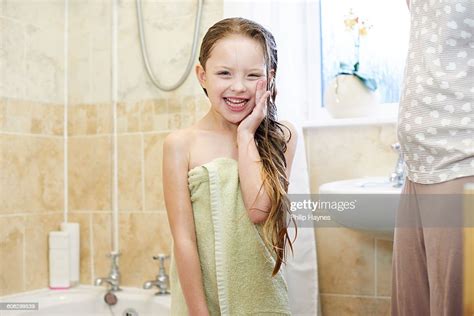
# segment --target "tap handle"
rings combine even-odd
[[[106,256],[111,258],[111,260],[112,266],[116,266],[118,265],[118,261],[117,261],[119,256],[121,256],[121,253],[119,252],[112,252]]]
[[[169,258],[171,257],[169,255],[161,254],[156,255],[158,256],[153,256],[154,261],[155,260],[159,260],[160,269],[163,268],[164,268],[164,261]]]

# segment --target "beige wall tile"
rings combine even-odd
[[[339,127],[317,128],[305,130],[305,143],[309,160],[308,164],[310,175],[310,180],[311,192],[317,192],[318,188],[321,184],[337,180],[348,179],[366,176],[388,176],[393,171],[397,158],[397,154],[391,150],[390,145],[396,142],[396,134],[394,125],[380,125],[382,126],[346,127]]]
[[[140,105],[138,102],[130,103],[119,102],[117,105],[117,117],[118,131],[119,133],[136,132],[140,132]]]
[[[105,18],[98,18],[96,26],[90,34],[91,51],[90,60],[90,69],[89,78],[90,94],[88,102],[96,104],[108,103],[112,101],[111,98],[112,74],[111,43],[110,37],[111,31],[111,21]],[[112,12],[111,7],[111,3],[106,1],[101,1],[104,8],[100,8],[105,15],[109,16]],[[120,72],[121,65],[118,65],[119,70],[118,75],[127,75]]]
[[[375,277],[374,254],[374,239],[370,235],[345,228],[318,228],[316,232],[318,262],[319,266],[318,270],[321,293],[363,295],[375,295]]]
[[[139,102],[141,121],[141,131],[144,132],[152,131],[155,129],[154,122],[154,101],[152,100],[145,100],[141,102]]]
[[[23,269],[24,267],[23,253],[24,247],[24,232],[25,228],[24,217],[20,216],[16,216],[14,217],[0,217],[0,289],[0,296],[20,292],[25,290],[24,285]]]
[[[97,118],[96,131],[94,131],[98,134],[109,134],[113,133],[113,119],[112,104],[107,102],[105,103],[101,103],[97,104]]]
[[[168,128],[172,130],[177,129],[183,128],[182,121],[182,112],[184,108],[184,106],[181,98],[170,98],[168,101]]]
[[[154,119],[154,126],[156,131],[167,131],[169,128],[168,124],[169,124],[168,114],[159,114],[161,115],[156,115]]]
[[[64,55],[63,51],[64,35],[62,31],[64,27],[64,1],[57,0],[35,1],[22,1],[4,0],[2,6],[5,18],[2,18],[0,29],[5,30],[5,42],[4,46],[5,56],[5,85],[2,94],[10,97],[55,103],[64,98],[63,75]]]
[[[393,241],[386,240],[382,240],[378,239],[376,243],[377,251],[377,262],[376,260],[377,268],[377,295],[382,296],[391,296],[391,286],[392,264]]]
[[[350,297],[330,295],[325,295],[321,295],[322,313],[325,316],[338,316],[361,315],[375,315],[379,316],[390,315],[390,299],[382,299],[359,297]]]
[[[120,213],[120,247],[122,254],[120,262],[120,267],[122,274],[122,285],[129,286],[142,287],[144,282],[155,278],[159,269],[158,261],[151,258],[159,253],[170,254],[171,244],[171,235],[167,217],[165,212],[152,212],[140,213],[134,212],[132,213]],[[169,273],[169,259],[166,263],[167,272]]]
[[[24,65],[26,41],[25,30],[25,26],[19,21],[0,17],[0,28],[2,31],[3,52],[2,57],[3,62],[2,77],[3,88],[2,91],[2,96],[13,98],[24,98],[25,94],[25,79],[26,70]]]
[[[196,119],[196,99],[198,99],[194,96],[185,96],[181,101],[183,105],[182,109],[181,118],[181,128],[185,128],[190,126],[195,123]]]
[[[5,122],[4,126],[4,130],[10,132],[32,134],[63,136],[64,105],[39,102],[28,101],[13,99],[7,99],[4,110],[4,118]]]
[[[166,134],[158,134],[154,135],[144,135],[144,160],[145,166],[144,170],[145,178],[145,210],[165,210],[163,193],[162,182],[162,168],[163,148],[163,144]]]
[[[74,54],[70,55],[68,59],[68,104],[72,106],[82,104],[93,104],[95,103],[90,96],[91,96],[89,79],[90,69],[90,63],[89,48],[90,34],[85,33],[83,34],[78,34],[73,29],[68,33],[69,40],[67,42],[71,44],[70,51],[74,51]],[[82,48],[75,48],[74,45],[80,45]],[[71,25],[73,25],[71,21]]]
[[[142,134],[137,135],[120,135],[118,138],[118,153],[119,161],[118,165],[119,185],[119,207],[120,211],[135,211],[143,209],[142,192],[142,162],[143,158],[142,141]]]
[[[167,104],[167,99],[157,99],[156,101],[155,99],[153,103],[154,107],[154,111],[155,115],[166,114],[168,113]]]
[[[38,27],[47,28],[59,28],[63,26],[64,20],[64,2],[60,0],[24,1],[10,0],[3,0],[4,15],[11,18],[32,24]]]
[[[64,219],[61,213],[55,214],[33,214],[25,217],[25,290],[30,290],[48,287],[49,283],[49,242],[48,240],[50,231],[56,231],[60,230],[60,224]]]
[[[170,130],[174,130],[183,128],[182,119],[182,114],[180,113],[174,113],[169,115],[168,116],[168,127]]]
[[[169,115],[167,112],[167,99],[151,99],[140,102],[141,106],[141,125],[142,123],[141,131],[145,132],[154,131],[162,131],[168,129],[168,119]]]
[[[85,134],[89,135],[93,135],[96,134],[97,130],[97,105],[95,104],[91,104],[91,105],[88,109],[86,119],[86,129]]]
[[[69,184],[69,201],[71,210],[111,210],[111,204],[112,168],[111,136],[92,136],[90,137],[75,137],[69,138],[68,152],[69,162],[68,170]]]
[[[91,267],[92,269],[91,258],[91,232],[92,216],[91,212],[70,212],[68,215],[69,222],[75,223],[79,223],[80,229],[80,284],[93,284]]]
[[[47,138],[27,136],[9,135],[0,135],[0,140],[2,151],[2,168],[0,168],[2,192],[4,195],[4,199],[0,207],[0,212],[7,213],[18,211],[58,211],[63,209],[63,141],[59,138]]]
[[[182,112],[184,108],[183,103],[179,100],[175,98],[172,98],[168,99],[168,114],[170,115],[180,113]]]
[[[181,99],[182,104],[182,110],[183,114],[190,114],[195,112],[196,108],[196,96],[186,96]]]
[[[198,97],[196,101],[196,119],[198,120],[208,112],[210,108],[210,102],[208,98],[204,95],[199,97]]]
[[[181,115],[181,127],[184,128],[190,127],[192,125],[196,122],[195,114],[193,113],[185,113]]]
[[[9,98],[6,105],[5,118],[5,131],[19,133],[30,133],[31,127],[32,112],[35,106],[39,105],[32,102]]]
[[[25,61],[25,69],[26,69],[24,81],[25,89],[25,99],[57,104],[63,102],[65,93],[64,88],[64,19],[53,26],[43,27],[32,24],[26,25],[25,32],[27,40],[26,44]],[[52,8],[48,5],[42,13],[47,16]],[[62,16],[64,16],[64,4],[59,4],[63,11]],[[29,23],[29,21],[24,22]]]
[[[68,107],[68,135],[73,136],[84,135],[107,134],[112,134],[112,109],[110,103],[102,103],[100,104],[81,104]]]
[[[68,41],[70,54],[69,59],[69,88],[68,95],[70,105],[83,104],[88,104],[109,103],[111,99],[110,89],[111,85],[111,42],[110,38],[111,30],[111,4],[106,1],[87,1],[71,0],[69,3],[69,23]],[[123,74],[121,64],[119,65],[120,73]]]
[[[82,135],[86,134],[87,118],[87,111],[84,107],[86,105],[72,105],[68,107],[68,136],[75,136]]]
[[[8,102],[7,98],[0,96],[0,131],[4,131],[6,119],[6,114],[7,102]],[[3,83],[1,81],[0,84],[0,91],[1,91]],[[1,65],[1,61],[0,62],[0,67]],[[1,56],[0,59],[1,60]]]
[[[92,213],[92,224],[93,246],[93,267],[92,269],[93,273],[92,275],[93,279],[100,277],[106,277],[110,274],[111,259],[107,255],[111,254],[112,248],[112,242],[111,229],[112,219],[111,212],[106,212],[102,213]]]
[[[36,134],[48,135],[63,136],[64,107],[63,105],[45,104],[34,104],[32,109],[31,128],[31,133]]]

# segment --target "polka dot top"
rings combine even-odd
[[[425,184],[438,183],[461,177],[474,175],[474,0],[411,0],[410,7],[411,21],[410,42],[406,65],[404,85],[402,91],[397,132],[403,155],[405,160],[408,177],[413,182]]]

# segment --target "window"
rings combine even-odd
[[[349,15],[351,8],[354,15],[359,17],[359,23],[366,20],[365,25],[370,28],[365,36],[360,36],[359,61],[359,71],[376,80],[381,98],[380,103],[387,103],[398,102],[408,47],[409,23],[409,12],[405,0],[385,0],[381,1],[365,0],[321,0],[322,64],[322,70],[323,92],[339,71],[341,62],[348,64],[352,67],[356,61],[357,52],[355,43],[357,30],[351,32],[347,31],[344,21]]]

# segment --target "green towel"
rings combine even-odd
[[[288,303],[287,285],[280,271],[273,279],[271,275],[275,262],[274,257],[263,243],[261,225],[254,225],[248,217],[243,202],[239,185],[238,164],[236,160],[229,158],[217,158],[208,163],[190,170],[188,174],[188,180],[193,210],[199,256],[207,304],[211,316],[220,315],[291,315]],[[186,304],[179,281],[173,255],[172,255],[170,272],[171,292],[171,316],[188,316]]]

